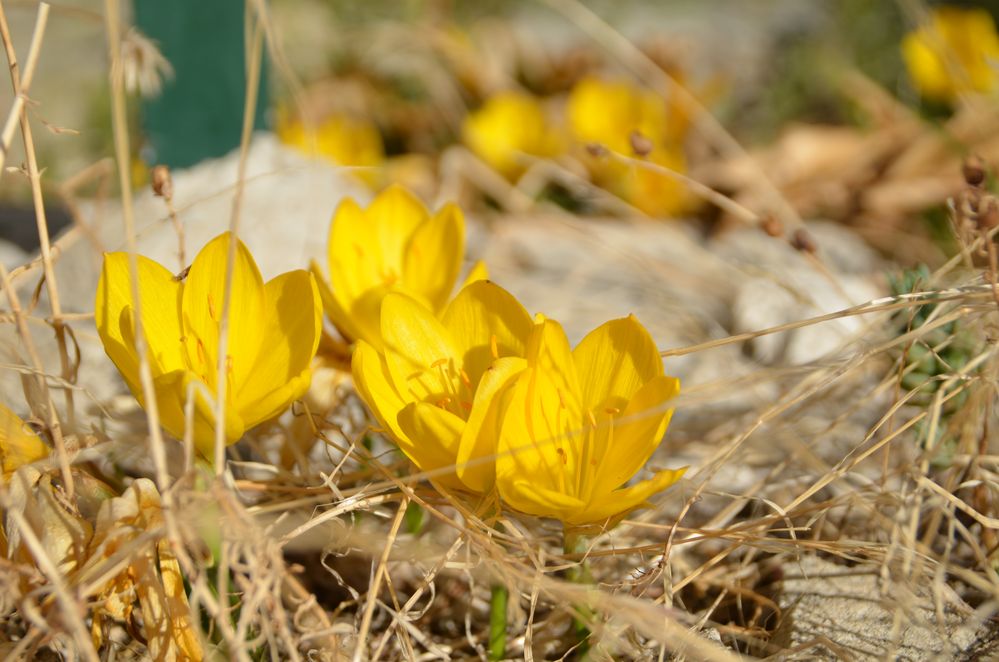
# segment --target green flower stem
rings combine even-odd
[[[574,609],[573,624],[573,631],[579,645],[578,652],[580,656],[584,656],[588,648],[589,627],[587,623],[593,615],[589,607],[577,605]],[[564,532],[564,551],[565,555],[586,553],[588,547],[588,540],[586,536],[576,531],[567,528]],[[585,558],[567,570],[566,576],[569,581],[582,585],[592,585],[593,581],[588,562]]]
[[[488,649],[488,660],[495,661],[504,659],[506,646],[507,612],[509,593],[507,586],[496,582],[491,588],[490,611],[490,623]]]

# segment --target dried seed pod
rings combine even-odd
[[[817,252],[817,247],[810,233],[803,228],[798,228],[792,236],[790,242],[793,248],[799,251],[813,254]]]
[[[772,237],[779,237],[784,235],[784,227],[782,222],[773,213],[767,213],[759,219],[759,227],[768,235]]]
[[[629,136],[630,145],[633,151],[636,156],[644,157],[649,155],[653,149],[654,146],[652,141],[646,136],[637,130],[632,130]]]
[[[155,195],[171,200],[173,194],[172,179],[169,167],[165,165],[160,164],[153,167],[151,174],[151,184]]]
[[[589,154],[594,157],[604,157],[607,153],[607,148],[603,145],[596,142],[586,143],[586,149]]]
[[[988,232],[999,225],[999,204],[996,199],[990,197],[985,201],[983,209],[978,215],[976,220],[979,231]]]
[[[962,173],[967,185],[975,187],[979,187],[984,183],[986,176],[986,165],[983,159],[979,155],[972,154],[966,158],[962,166]]]

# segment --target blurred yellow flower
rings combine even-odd
[[[299,119],[290,120],[284,119],[277,122],[277,135],[282,142],[312,156],[319,156],[339,165],[360,167],[353,173],[367,183],[374,184],[378,178],[378,172],[372,169],[381,165],[384,160],[384,149],[380,133],[373,123],[345,115],[331,115],[314,127],[308,127]]]
[[[546,158],[558,154],[564,147],[562,138],[557,127],[548,122],[540,100],[525,93],[509,91],[497,94],[488,99],[482,107],[466,117],[463,127],[463,137],[466,144],[480,157],[505,177],[513,179],[525,170],[523,155]]]
[[[572,136],[581,144],[597,143],[610,150],[627,156],[633,153],[632,134],[637,133],[649,141],[652,149],[646,157],[647,161],[681,173],[687,171],[683,143],[689,123],[683,113],[651,91],[622,82],[612,82],[587,77],[578,83],[570,93],[567,105],[567,117]],[[691,197],[683,183],[662,173],[635,165],[627,165],[613,160],[585,158],[594,181],[649,215],[662,217],[675,216],[691,206]]]
[[[22,466],[43,459],[49,455],[49,447],[15,413],[0,403],[0,459],[3,475],[7,477]]]
[[[226,377],[225,438],[231,445],[249,428],[278,415],[307,390],[311,377],[310,365],[321,335],[321,300],[312,276],[304,270],[288,271],[265,284],[252,256],[243,243],[237,240],[230,298]],[[195,399],[194,438],[200,453],[211,458],[214,439],[214,409],[210,401],[217,393],[218,342],[231,234],[227,232],[210,241],[195,258],[185,281],[174,277],[164,266],[138,255],[138,278],[142,319],[161,424],[174,436],[182,438],[185,430],[184,406],[191,392]],[[135,307],[133,303],[128,253],[106,253],[96,297],[95,312],[97,329],[106,350],[135,397],[144,405],[135,340]]]
[[[927,24],[905,36],[900,47],[911,79],[922,96],[940,102],[954,102],[962,93],[992,93],[999,87],[999,36],[992,16],[986,9],[940,6],[932,10]]]
[[[673,412],[665,404],[679,392],[679,380],[664,375],[660,355],[647,330],[632,316],[607,322],[587,335],[573,351],[560,324],[539,316],[526,346],[526,369],[518,375],[506,395],[496,460],[496,483],[502,500],[514,509],[533,515],[558,518],[571,527],[601,523],[643,506],[649,497],[677,481],[685,469],[659,471],[653,478],[623,487],[644,464],[659,445]]]
[[[394,185],[379,194],[365,210],[350,198],[344,199],[335,212],[329,235],[328,246],[330,284],[326,283],[317,264],[312,263],[326,312],[332,322],[349,341],[363,340],[376,347],[382,347],[380,313],[383,299],[390,291],[403,293],[418,301],[435,315],[443,310],[454,289],[463,260],[465,239],[464,216],[455,204],[447,204],[432,215],[419,199],[400,186]],[[485,277],[480,266],[470,278]]]
[[[438,320],[425,305],[402,293],[389,293],[382,304],[381,327],[383,350],[361,340],[354,351],[352,369],[358,392],[402,450],[421,471],[452,468],[434,479],[447,486],[482,493],[491,490],[494,482],[494,463],[502,398],[497,397],[526,365],[523,356],[533,320],[512,295],[489,281],[477,281],[463,288]]]

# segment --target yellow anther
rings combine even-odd
[[[557,453],[563,464],[563,465],[567,465],[568,461],[567,455],[564,449],[560,447],[556,449]]]
[[[445,396],[436,402],[436,405],[444,410],[452,401],[452,400],[449,396]]]
[[[446,364],[448,360],[447,358],[440,358],[433,362],[430,366],[431,369],[435,369],[440,367]]]
[[[462,367],[459,372],[460,378],[464,385],[471,389],[472,389],[472,383],[470,378],[466,371]]]
[[[619,414],[621,410],[619,408],[613,407],[607,407],[605,410],[606,413],[610,415],[614,415]]]
[[[556,391],[558,396],[560,406],[562,409],[566,409],[565,399],[564,398],[561,389],[557,388],[556,387]]]
[[[234,371],[234,361],[232,355],[226,354],[226,372],[231,375]]]
[[[200,338],[196,338],[197,348],[198,361],[202,364],[206,364],[207,362],[206,354],[204,346]]]
[[[496,360],[499,358],[499,353],[497,336],[494,334],[492,334],[490,340],[490,348],[493,359]]]
[[[214,301],[212,296],[210,292],[207,297],[207,301],[210,318],[214,321],[218,321],[218,318],[216,314]]]
[[[597,422],[593,413],[591,409],[587,409],[586,414],[589,422],[593,428],[597,428]]]
[[[470,412],[473,406],[472,403],[463,400],[459,403],[463,409]]]

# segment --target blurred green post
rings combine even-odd
[[[150,164],[164,164],[174,168],[188,167],[208,158],[222,156],[239,146],[243,117],[246,87],[245,0],[135,0],[135,21],[140,31],[155,42],[174,70],[174,78],[166,80],[161,95],[144,101],[142,107],[142,128],[148,143],[143,155]],[[263,72],[254,123],[256,130],[263,127],[266,95],[265,77]]]

